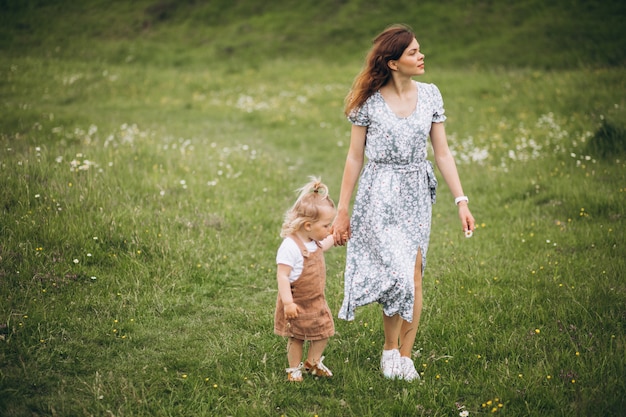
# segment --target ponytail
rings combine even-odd
[[[292,234],[296,231],[307,221],[316,221],[319,217],[320,207],[325,206],[335,208],[335,204],[329,196],[329,190],[326,184],[322,183],[320,178],[316,177],[310,177],[310,181],[302,187],[296,190],[299,195],[295,203],[285,214],[281,232],[281,237],[286,237]]]

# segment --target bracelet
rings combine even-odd
[[[469,202],[469,200],[467,196],[458,196],[460,197],[456,197],[454,201],[456,206],[457,205],[462,201]]]

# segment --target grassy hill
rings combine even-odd
[[[111,63],[129,61],[146,64],[175,65],[210,65],[216,61],[229,60],[234,67],[249,67],[268,59],[322,59],[331,62],[343,62],[361,57],[375,34],[390,23],[403,22],[413,26],[430,61],[440,66],[463,67],[501,66],[552,69],[623,66],[626,62],[626,31],[622,23],[626,17],[626,3],[618,0],[602,1],[562,0],[546,2],[540,0],[467,2],[459,0],[432,1],[310,0],[299,1],[285,0],[261,2],[256,0],[116,1],[87,0],[82,2],[33,0],[28,1],[2,0],[0,4],[0,51],[6,55],[33,55],[103,61]]]
[[[626,89],[623,1],[512,1],[216,0],[208,1],[0,0],[0,415],[4,417],[57,416],[451,416],[614,416],[626,410],[626,258],[626,207]],[[471,240],[462,235],[454,203],[442,177],[434,212],[424,289],[424,312],[413,356],[423,378],[420,384],[384,380],[377,367],[383,338],[380,309],[374,305],[362,309],[354,322],[336,321],[337,333],[325,351],[326,363],[336,374],[330,382],[308,378],[298,387],[285,381],[285,342],[271,332],[276,295],[275,258],[282,215],[308,175],[321,175],[337,199],[351,130],[341,105],[372,37],[392,21],[412,24],[427,56],[428,72],[418,80],[438,84],[445,99],[447,135],[479,226]],[[327,297],[333,313],[342,303],[345,247],[327,252]]]

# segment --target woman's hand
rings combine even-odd
[[[335,245],[344,246],[351,237],[350,220],[347,212],[340,210],[337,215],[333,224],[332,228],[335,244]]]
[[[296,304],[292,302],[292,303],[284,305],[284,313],[285,317],[287,320],[297,318],[298,316],[298,308],[297,304]]]
[[[463,232],[473,232],[475,228],[475,221],[469,209],[467,202],[460,202],[458,205],[458,213],[462,224]]]

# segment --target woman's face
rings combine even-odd
[[[425,55],[420,52],[420,45],[415,38],[404,51],[401,57],[395,61],[396,65],[396,70],[409,76],[421,75],[425,72],[424,63]]]

